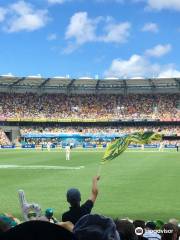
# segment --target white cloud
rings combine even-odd
[[[67,48],[65,50],[66,53],[69,53],[73,51],[79,47],[79,46],[88,42],[103,42],[110,43],[108,42],[117,43],[122,43],[126,41],[130,34],[129,32],[132,25],[128,22],[118,23],[114,23],[113,17],[109,17],[105,18],[100,16],[96,18],[89,18],[87,12],[76,12],[71,18],[65,34],[65,39],[69,40]],[[100,29],[100,28],[101,27],[101,33],[99,36],[96,31]]]
[[[150,62],[145,56],[137,55],[132,55],[128,60],[118,59],[114,59],[111,64],[108,70],[107,69],[104,73],[106,77],[129,78],[142,77],[179,77],[180,75],[180,71],[176,69],[174,65],[172,64],[162,65]]]
[[[5,18],[6,13],[7,13],[6,9],[2,8],[1,6],[0,9],[0,22],[3,22]]]
[[[142,77],[146,76],[148,74],[152,74],[153,75],[158,73],[159,71],[159,66],[156,64],[150,64],[150,62],[144,57],[140,55],[132,55],[128,60],[116,59],[113,60],[109,69],[105,72],[105,76],[108,77],[117,77],[121,78],[128,77],[130,78],[135,77],[137,76]]]
[[[161,78],[167,78],[178,77],[179,79],[180,75],[180,71],[177,70],[172,67],[167,68],[169,69],[163,71],[159,73],[158,77]]]
[[[124,3],[124,0],[95,0],[95,2],[100,3],[112,3],[113,2],[118,3],[122,3],[120,4]],[[74,1],[72,0],[48,0],[46,1],[50,4],[62,4],[70,1]],[[76,0],[74,0],[76,1],[78,0]],[[82,0],[79,0],[80,1]]]
[[[155,23],[149,22],[151,23],[147,23],[143,26],[142,31],[147,32],[151,32],[155,33],[159,32],[159,28],[157,24]]]
[[[160,45],[156,45],[154,48],[146,50],[145,54],[148,56],[157,57],[161,57],[165,55],[171,51],[172,47],[170,44],[163,45],[159,44]]]
[[[57,35],[54,33],[50,34],[49,34],[47,38],[47,40],[52,41],[57,39]]]
[[[146,0],[147,3],[149,8],[157,10],[169,9],[176,10],[180,10],[180,1],[178,0]]]
[[[120,3],[124,3],[124,0],[96,0],[96,2],[111,2]]]
[[[54,4],[62,4],[68,1],[69,0],[46,0],[49,2],[47,3]]]
[[[62,52],[65,54],[69,54],[73,52],[78,49],[79,46],[76,44],[69,42],[67,46]]]
[[[74,38],[77,44],[80,45],[86,42],[93,41],[96,39],[96,35],[95,33],[97,25],[97,19],[94,20],[89,18],[87,12],[77,12],[79,13],[75,13],[71,18],[70,23],[65,34],[65,38],[68,39]]]
[[[116,24],[111,23],[106,26],[105,27],[105,32],[106,32],[104,36],[100,37],[100,41],[101,40],[105,42],[109,42],[120,43],[126,42],[127,38],[129,37],[130,33],[131,24],[128,22],[125,22]]]
[[[22,31],[33,31],[45,26],[49,19],[47,10],[36,9],[30,4],[22,0],[10,5],[6,8],[7,14],[8,15],[6,19],[5,20],[5,25],[4,30],[10,33]]]

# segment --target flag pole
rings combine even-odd
[[[98,168],[97,175],[98,176],[102,175],[101,174],[102,166],[101,162]]]

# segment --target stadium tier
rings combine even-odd
[[[137,131],[151,130],[160,131],[166,136],[179,136],[180,116],[180,91],[178,79],[133,79],[128,80],[108,79],[101,80],[89,79],[35,78],[0,77],[0,106],[1,144],[17,143],[17,139],[31,139],[33,135],[39,138],[51,133],[51,138],[60,134],[59,137],[63,134],[89,134],[95,138],[103,138],[103,134],[112,138],[117,137],[121,134],[130,133],[136,130]],[[101,136],[96,136],[98,132]]]
[[[146,95],[142,94],[124,95],[111,95],[113,94],[106,95],[102,94],[98,95],[87,94],[79,95],[51,94],[45,94],[41,95],[29,93],[24,94],[10,93],[1,93],[0,96],[1,101],[0,106],[0,121],[51,121],[55,122],[72,121],[98,121],[130,121],[134,120],[142,121],[146,120],[153,121],[180,121],[180,94],[170,94]]]
[[[150,127],[146,126],[148,127],[60,127],[51,127],[47,128],[33,127],[30,128],[26,127],[22,127],[20,130],[21,135],[25,135],[30,133],[35,134],[49,134],[47,133],[54,134],[58,133],[75,134],[108,134],[106,135],[113,134],[127,134],[132,133],[135,131],[139,132],[148,131],[152,131],[157,132],[160,130],[163,135],[168,136],[180,136],[180,126],[172,127],[171,126],[158,128],[160,127]]]
[[[3,130],[1,128],[0,131],[0,145],[9,145],[10,143],[10,141]]]

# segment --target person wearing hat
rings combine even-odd
[[[152,221],[150,221],[146,223],[145,231],[146,232],[142,235],[149,240],[159,240],[161,239],[161,235],[159,234],[155,231],[156,229],[156,223]]]
[[[94,176],[96,177],[93,177],[91,194],[89,198],[84,204],[80,205],[81,199],[81,194],[79,190],[75,188],[72,188],[67,191],[67,201],[70,205],[70,210],[62,214],[62,221],[64,222],[69,221],[73,223],[74,224],[83,216],[90,213],[93,207],[98,195],[98,188],[97,184],[100,178],[99,176]]]
[[[57,219],[53,216],[54,214],[54,212],[52,208],[48,208],[45,210],[45,214],[42,216],[38,218],[38,220],[47,221],[53,223],[58,223]]]

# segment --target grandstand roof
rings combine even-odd
[[[44,78],[40,76],[18,77],[12,76],[6,75],[8,76],[0,76],[0,91],[32,92],[36,91],[41,92],[47,92],[51,93],[55,92],[74,93],[120,93],[157,93],[155,92],[166,93],[168,92],[173,93],[180,93],[180,78],[166,78],[132,79],[120,79],[114,78],[98,79],[94,79],[85,77],[77,79],[66,78],[64,77]]]

